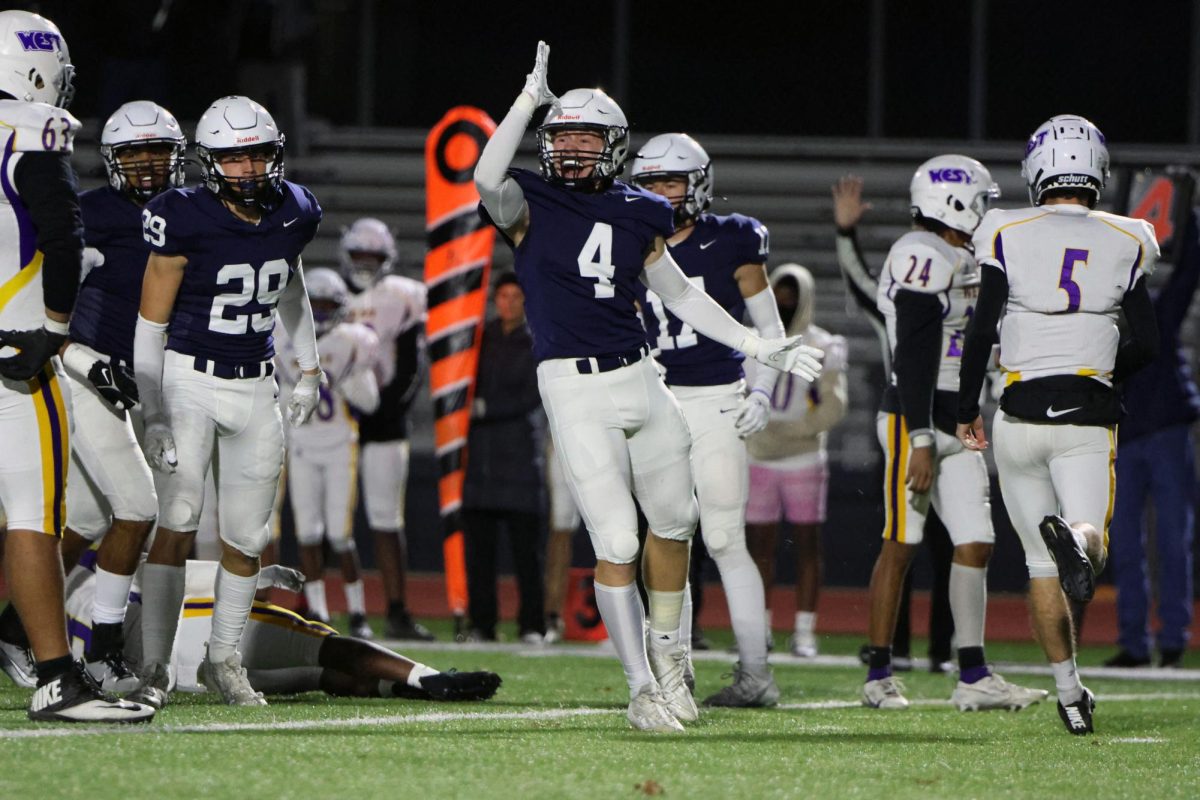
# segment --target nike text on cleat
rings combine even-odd
[[[1065,706],[1059,701],[1058,706],[1059,715],[1067,729],[1072,735],[1085,735],[1093,733],[1093,714],[1096,705],[1094,695],[1084,686],[1081,698],[1075,702]]]
[[[1067,597],[1077,602],[1086,603],[1093,598],[1095,587],[1095,574],[1091,562],[1084,551],[1079,545],[1072,530],[1062,518],[1054,515],[1045,517],[1039,525],[1039,530],[1051,556],[1057,566],[1061,586]]]
[[[75,662],[65,673],[38,687],[31,698],[28,714],[29,719],[33,721],[82,722],[97,723],[122,723],[145,722],[153,718],[156,710],[152,707],[119,699],[115,696],[104,692],[80,662]]]
[[[686,648],[680,645],[670,649],[663,649],[653,645],[648,648],[649,662],[671,715],[680,722],[691,722],[698,719],[699,713],[696,703],[686,683],[688,656]]]
[[[262,693],[254,691],[249,681],[247,673],[241,662],[240,653],[235,652],[218,664],[209,660],[207,645],[205,656],[197,671],[197,679],[210,690],[218,693],[227,705],[246,706],[263,706],[268,705]]]
[[[1081,409],[1083,407],[1075,407],[1059,410],[1049,407],[1046,412],[1046,416],[1049,418],[1055,418]]]
[[[862,700],[864,706],[881,709],[901,709],[909,707],[909,701],[903,696],[904,686],[900,680],[892,676],[867,682],[863,685]]]
[[[705,699],[702,704],[711,707],[729,707],[733,708],[770,707],[778,703],[780,692],[769,670],[765,670],[760,674],[753,674],[741,668],[740,664],[735,667],[733,675],[733,683]]]
[[[34,658],[28,647],[0,640],[0,667],[14,683],[23,688],[35,688],[37,683]]]
[[[997,674],[993,673],[971,684],[959,681],[952,695],[952,702],[961,711],[976,711],[994,709],[1020,710],[1046,698],[1049,694],[1044,690],[1030,689],[1009,683]]]
[[[669,710],[666,699],[654,683],[649,683],[639,688],[632,698],[627,710],[627,719],[634,729],[659,733],[682,733],[685,729]]]

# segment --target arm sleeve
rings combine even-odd
[[[772,339],[783,338],[786,334],[773,292],[769,287],[745,299],[746,308],[752,323],[763,338]],[[780,372],[765,366],[755,371],[751,391],[762,391],[770,399]]]
[[[502,230],[508,230],[519,222],[524,211],[525,201],[522,189],[507,173],[535,109],[534,100],[522,92],[488,141],[477,163],[475,173],[475,184],[484,207],[495,224]]]
[[[919,431],[929,431],[932,427],[932,407],[941,353],[942,333],[942,306],[937,296],[902,290],[896,293],[896,340],[894,369],[901,406],[910,436]]]
[[[645,267],[640,277],[643,283],[663,300],[664,305],[680,319],[702,334],[724,345],[743,352],[752,357],[758,353],[759,338],[735,320],[710,296],[690,282],[665,248],[658,259]]]
[[[298,262],[295,272],[278,301],[277,309],[281,322],[291,338],[294,354],[301,370],[310,371],[319,367],[315,327],[309,298],[306,291],[302,264]]]
[[[878,281],[873,275],[866,263],[857,239],[856,229],[852,228],[847,231],[839,230],[836,239],[836,253],[839,266],[846,282],[847,290],[856,307],[879,324],[883,324],[883,316],[876,304],[875,298],[878,287]]]
[[[79,285],[83,244],[83,228],[78,197],[78,186],[68,155],[54,153],[25,153],[14,169],[15,186],[37,230],[37,245],[43,256],[43,292],[45,308],[68,315],[73,309]]]
[[[164,413],[162,394],[162,376],[165,357],[164,343],[168,323],[156,323],[146,319],[139,314],[135,328],[134,341],[134,374],[144,418],[147,424],[163,421]]]
[[[1160,341],[1153,303],[1150,299],[1145,280],[1140,280],[1124,296],[1121,305],[1128,327],[1128,336],[1120,343],[1115,362],[1113,380],[1119,382],[1146,366],[1157,358],[1160,350]]]
[[[980,290],[972,317],[965,330],[963,354],[960,366],[960,378],[958,423],[972,423],[980,414],[980,397],[984,379],[992,356],[992,346],[998,339],[998,327],[1008,296],[1008,284],[1005,272],[997,266],[982,267]]]

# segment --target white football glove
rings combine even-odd
[[[174,473],[178,464],[175,444],[170,427],[160,419],[146,422],[144,438],[145,443],[144,450],[148,464],[154,469],[166,474]]]
[[[527,77],[523,92],[533,98],[536,106],[546,105],[554,102],[558,98],[548,89],[548,67],[549,47],[544,41],[539,41],[533,70]]]
[[[273,588],[279,588],[294,593],[300,593],[303,589],[305,578],[304,574],[295,569],[279,565],[272,565],[261,568],[257,580],[257,590]]]
[[[768,422],[770,411],[770,400],[762,389],[756,389],[743,399],[739,407],[735,422],[735,428],[740,437],[744,439],[764,429]]]
[[[99,250],[92,247],[85,247],[82,252],[80,281],[82,281],[92,269],[103,266],[105,262],[105,255]]]
[[[320,370],[313,374],[302,373],[293,391],[288,403],[287,414],[289,425],[294,428],[303,424],[309,420],[319,401],[319,389],[324,380],[324,373]]]
[[[821,361],[825,352],[819,349],[803,345],[801,335],[777,339],[758,339],[757,352],[752,354],[756,360],[783,373],[792,373],[811,381],[817,380],[821,373]]]

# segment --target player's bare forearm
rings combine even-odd
[[[749,298],[769,288],[767,269],[765,264],[743,264],[735,271],[734,276],[738,285],[739,291],[743,298]]]
[[[147,320],[158,323],[165,323],[169,321],[184,274],[187,258],[182,256],[167,256],[153,252],[149,257],[143,282],[139,313]]]

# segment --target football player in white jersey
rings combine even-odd
[[[22,618],[36,664],[37,684],[27,714],[33,721],[139,721],[153,717],[153,709],[105,695],[67,648],[63,611],[63,577],[59,544],[65,520],[64,496],[69,452],[69,424],[62,366],[54,357],[66,341],[81,270],[82,233],[75,175],[70,162],[74,136],[81,124],[65,110],[71,98],[73,69],[65,40],[54,23],[29,11],[0,11],[0,177],[4,186],[0,204],[0,439],[5,449],[5,467],[0,472],[0,504],[6,512],[8,529],[3,568],[14,605]]]
[[[1091,122],[1076,115],[1053,116],[1030,136],[1022,168],[1032,208],[990,211],[974,235],[975,254],[982,267],[982,284],[975,315],[967,331],[958,408],[958,436],[965,446],[978,452],[988,445],[977,400],[999,323],[1000,365],[1007,383],[994,422],[995,456],[1006,508],[1024,548],[1030,579],[1029,595],[1035,632],[1054,671],[1060,717],[1071,734],[1091,734],[1094,695],[1080,683],[1075,664],[1072,625],[1066,597],[1081,603],[1092,599],[1095,575],[1104,567],[1114,496],[1115,427],[1122,413],[1118,393],[1112,385],[1155,359],[1159,343],[1155,315],[1146,284],[1160,253],[1151,223],[1095,210],[1110,171],[1105,138]],[[1123,339],[1115,322],[1123,311],[1129,332]]]
[[[344,584],[351,635],[371,639],[371,628],[367,625],[363,582],[353,534],[354,515],[357,503],[358,441],[358,414],[370,414],[378,407],[380,394],[374,371],[379,339],[372,330],[361,324],[345,321],[349,293],[340,275],[330,268],[317,268],[306,271],[306,283],[313,311],[322,368],[330,383],[320,386],[318,406],[309,424],[290,430],[287,443],[287,478],[295,530],[306,580],[304,591],[311,616],[325,622],[330,620],[324,582],[324,540],[338,556]],[[285,406],[300,372],[281,325],[276,328],[276,359],[281,405]]]
[[[981,454],[965,448],[954,436],[963,330],[972,313],[979,280],[978,268],[966,245],[998,189],[986,168],[974,158],[944,154],[919,166],[909,186],[914,227],[892,246],[879,280],[877,306],[884,316],[892,357],[892,373],[877,420],[877,432],[886,457],[884,541],[870,580],[869,671],[862,692],[863,704],[875,708],[904,708],[909,704],[892,672],[891,651],[903,582],[923,533],[925,512],[931,504],[945,523],[954,546],[949,592],[957,639],[960,677],[952,697],[958,709],[1024,708],[1047,695],[1010,684],[988,668],[983,648],[986,605],[986,569],[994,543],[987,468]]]
[[[423,625],[413,620],[406,606],[408,549],[405,527],[405,506],[410,454],[407,414],[420,380],[427,290],[422,282],[392,273],[397,253],[393,236],[382,220],[362,217],[344,231],[340,243],[340,271],[353,295],[349,305],[349,318],[374,330],[380,340],[376,374],[381,396],[378,410],[360,419],[361,465],[364,506],[375,544],[376,564],[382,576],[387,603],[387,636],[398,639],[433,640],[433,636]]]

